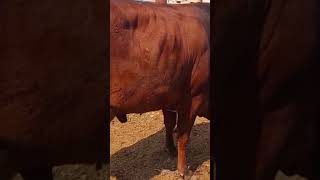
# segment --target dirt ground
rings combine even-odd
[[[117,119],[111,122],[110,142],[110,180],[145,180],[149,179],[156,180],[180,180],[181,178],[175,174],[166,170],[175,170],[176,164],[176,159],[171,159],[165,149],[165,132],[162,113],[161,111],[157,111],[153,112],[145,113],[141,115],[137,114],[132,114],[128,115],[128,123],[121,124]],[[198,117],[192,130],[191,138],[187,147],[187,161],[190,168],[194,173],[193,180],[210,180],[210,123],[207,119]],[[289,177],[279,171],[275,180],[308,180],[297,175]]]
[[[162,111],[154,111],[156,112],[145,113],[141,115],[137,114],[132,114],[128,115],[128,122],[123,124],[117,120],[111,121],[110,144],[110,172],[109,167],[105,166],[99,171],[95,171],[95,165],[68,165],[55,167],[53,171],[55,180],[140,180],[182,180],[177,174],[167,170],[175,170],[176,166],[176,159],[171,159],[165,148],[165,131],[163,123]],[[210,122],[204,118],[197,118],[191,134],[191,138],[187,147],[187,162],[194,174],[191,180],[210,180]],[[287,177],[283,173],[279,172],[277,176],[276,180],[308,180],[298,176]],[[18,174],[13,180],[23,180]]]
[[[117,120],[112,121],[110,128],[110,170],[111,180],[145,180],[149,179],[158,180],[175,180],[180,178],[177,174],[167,170],[175,170],[176,166],[176,159],[171,158],[165,148],[165,132],[162,113],[161,111],[155,111],[153,112],[145,113],[141,115],[137,114],[132,114],[128,115],[128,122],[123,124],[122,124]],[[210,122],[204,118],[197,118],[195,125],[192,130],[191,138],[187,147],[187,161],[190,168],[194,173],[193,179],[197,179],[210,180]]]

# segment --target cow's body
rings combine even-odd
[[[66,1],[33,1],[19,2],[6,0],[0,2],[0,27],[0,125],[0,179],[4,179],[5,174],[10,174],[9,169],[21,172],[25,179],[39,178],[48,179],[52,178],[51,166],[69,163],[92,163],[105,158],[107,136],[106,131],[106,86],[107,74],[106,48],[105,10],[106,4],[98,1],[87,0],[64,2]]]
[[[166,109],[177,110],[179,117],[177,124],[178,136],[178,170],[182,175],[185,170],[185,156],[184,147],[187,141],[196,116],[207,116],[208,81],[209,71],[209,55],[210,51],[209,42],[209,13],[203,9],[193,6],[171,6],[137,3],[131,1],[121,0],[119,1],[111,0],[110,5],[111,11],[110,18],[110,53],[111,57],[110,62],[110,105],[115,114],[140,113],[161,109],[166,110]],[[176,116],[171,116],[173,119],[168,121],[175,125]],[[170,129],[175,126],[165,126]]]
[[[215,112],[217,120],[217,138],[215,148],[217,148],[217,161],[219,170],[218,179],[242,179],[269,180],[273,179],[278,169],[289,170],[294,173],[299,173],[310,178],[318,179],[316,172],[312,169],[315,158],[316,147],[319,137],[319,104],[320,100],[319,91],[319,47],[319,27],[318,20],[320,7],[316,0],[301,1],[297,0],[287,1],[264,0],[256,1],[245,0],[239,1],[227,0],[215,1],[214,32],[215,63],[214,67],[216,72],[214,82],[215,95],[214,103],[216,107]],[[244,163],[239,167],[236,162]]]

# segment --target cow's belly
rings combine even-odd
[[[177,89],[173,89],[168,85],[164,85],[145,87],[147,86],[142,85],[142,87],[122,89],[121,91],[115,92],[110,94],[110,107],[116,109],[124,113],[142,113],[157,110],[163,109],[164,108],[175,109],[178,104],[181,97],[180,91]]]

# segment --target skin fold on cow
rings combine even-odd
[[[177,169],[180,175],[186,177],[186,162],[185,147],[188,140],[192,126],[197,115],[208,117],[208,86],[210,49],[209,42],[210,37],[209,24],[209,4],[207,7],[194,5],[178,6],[173,6],[139,3],[127,0],[110,0],[110,7],[110,107],[113,115],[110,115],[110,122],[116,115],[122,123],[126,121],[126,114],[131,113],[142,113],[150,111],[163,109],[167,134],[167,145],[172,154],[176,153],[172,135],[173,129],[177,124]],[[168,109],[177,111],[179,117],[176,123],[176,113],[167,111]]]

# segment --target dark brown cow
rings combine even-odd
[[[209,13],[202,8],[194,6],[174,6],[158,5],[149,3],[145,4],[124,0],[110,0],[110,7],[111,12],[110,27],[110,105],[115,115],[120,115],[125,122],[125,114],[130,113],[140,113],[162,109],[166,112],[166,109],[177,110],[179,117],[177,123],[177,133],[178,158],[177,167],[180,175],[184,175],[186,170],[185,149],[193,123],[197,115],[203,116],[207,116],[208,81],[209,71],[209,55],[210,51],[209,42]],[[173,143],[171,143],[172,137],[172,132],[176,119],[174,115],[170,117],[165,121],[168,132],[168,146],[174,149]]]
[[[319,105],[320,101],[319,90],[319,47],[319,13],[320,9],[318,0],[293,0],[289,1],[283,0],[214,0],[214,11],[214,63],[214,98],[217,138],[215,142],[218,172],[217,179],[221,180],[240,179],[273,180],[278,169],[289,170],[303,175],[312,179],[319,179],[317,172],[312,169],[314,164],[319,162],[314,153],[320,150],[314,146],[319,143]]]
[[[106,2],[95,0],[73,0],[69,1],[57,0],[35,0],[31,1],[1,0],[0,5],[0,136],[0,180],[6,179],[15,172],[20,172],[25,179],[52,179],[51,166],[69,163],[94,163],[99,160],[106,159],[107,136],[106,127],[107,123],[106,110],[107,80],[106,41],[107,37],[106,30]]]

